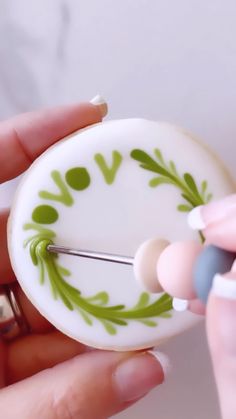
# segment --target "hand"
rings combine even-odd
[[[206,316],[207,316],[207,332],[219,397],[222,414],[222,419],[235,419],[236,415],[236,400],[235,396],[236,380],[236,264],[234,263],[231,272],[221,277],[220,283],[213,282],[213,286],[212,291],[208,300]],[[236,194],[202,208],[201,213],[201,217],[206,227],[203,231],[207,241],[236,253]]]
[[[75,341],[68,338],[53,328],[34,308],[23,293],[16,281],[11,267],[7,250],[6,226],[9,210],[1,210],[0,215],[0,286],[12,282],[18,299],[31,330],[30,334],[18,338],[7,343],[0,339],[0,395],[1,417],[5,419],[68,419],[103,419],[124,409],[143,396],[150,390],[164,381],[165,357],[161,355],[162,365],[157,359],[160,354],[140,353],[123,353],[92,351]],[[104,105],[83,104],[21,115],[0,124],[0,183],[13,178],[26,170],[33,160],[47,148],[58,140],[78,129],[102,120],[106,110]]]
[[[236,383],[236,262],[234,262],[231,271],[223,275],[217,275],[213,281],[212,287],[205,310],[207,326],[207,333],[209,345],[218,392],[221,410],[223,419],[236,419],[236,399],[235,395]],[[219,201],[198,208],[191,220],[191,227],[198,229],[204,227],[202,231],[207,242],[227,250],[234,252],[236,257],[236,195],[232,195]],[[194,307],[194,311],[198,312],[202,311],[202,305],[195,301],[193,306],[190,302],[190,309]]]

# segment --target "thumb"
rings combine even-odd
[[[167,358],[158,352],[133,353],[124,353],[93,351],[76,357],[49,370],[44,371],[28,379],[4,389],[0,393],[1,416],[10,419],[39,419],[104,419],[124,409],[141,397],[164,380],[164,372],[168,364]]]
[[[225,275],[216,275],[213,282],[212,291],[207,304],[207,331],[209,344],[219,397],[220,405],[223,419],[236,419],[236,399],[235,395],[236,381],[236,274],[231,272]]]

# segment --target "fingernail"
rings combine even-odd
[[[228,216],[233,212],[236,211],[236,195],[234,194],[222,199],[218,201],[213,202],[204,206],[199,206],[193,209],[188,215],[188,224],[192,229],[197,230],[202,230],[211,224],[220,221]]]
[[[169,359],[167,355],[159,351],[155,348],[152,348],[154,349],[148,351],[147,353],[153,356],[160,364],[162,368],[164,376],[164,379],[168,376],[171,370],[171,364]]]
[[[170,364],[167,356],[157,351],[153,350],[145,353],[136,355],[122,362],[117,368],[114,374],[115,385],[120,398],[123,402],[127,402],[135,400],[143,396],[155,387],[163,382],[169,371],[169,366]]]
[[[226,275],[222,275],[218,274],[214,276],[212,287],[212,293],[218,297],[230,300],[236,300],[236,274],[232,272],[233,273],[229,273]]]
[[[182,312],[188,310],[189,306],[189,301],[185,299],[175,298],[173,298],[172,305],[174,310],[179,311],[177,312]]]
[[[104,117],[107,115],[108,111],[108,106],[105,100],[102,96],[98,95],[97,95],[89,102],[91,103],[95,106],[99,107],[99,109],[103,118]]]
[[[202,212],[203,206],[197,206],[199,207],[195,207],[188,215],[187,220],[189,227],[193,229],[194,230],[201,230],[205,229],[206,225],[203,218]]]

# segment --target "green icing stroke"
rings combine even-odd
[[[45,276],[46,272],[50,283],[52,295],[56,299],[60,299],[69,310],[77,310],[85,321],[89,326],[93,326],[93,317],[102,323],[105,329],[109,334],[113,335],[117,333],[117,326],[127,326],[129,321],[137,321],[149,327],[156,327],[158,323],[152,319],[159,317],[168,318],[172,316],[169,312],[172,308],[172,298],[166,294],[162,295],[159,299],[150,304],[150,297],[148,293],[142,293],[137,302],[133,307],[127,309],[125,305],[121,304],[117,305],[108,305],[109,301],[109,295],[104,291],[100,292],[93,296],[85,298],[79,290],[68,283],[63,277],[71,275],[69,271],[58,264],[57,256],[50,254],[47,250],[47,246],[53,243],[52,239],[46,237],[47,233],[45,229],[44,238],[40,232],[25,242],[25,246],[29,246],[32,263],[39,268],[39,280],[42,285],[45,283]],[[29,229],[29,224],[24,227]],[[52,236],[50,230],[48,235]]]
[[[47,251],[47,246],[52,243],[56,236],[54,231],[39,224],[51,224],[57,221],[59,215],[56,209],[49,205],[37,205],[32,214],[32,222],[23,225],[24,230],[34,230],[35,234],[24,241],[24,246],[29,248],[32,263],[39,268],[39,281],[43,286],[46,275],[49,280],[52,294],[55,299],[60,299],[69,310],[77,310],[87,325],[92,326],[95,318],[102,323],[107,333],[113,335],[117,333],[117,326],[126,326],[131,321],[137,321],[149,327],[154,327],[158,325],[156,318],[171,318],[172,299],[168,294],[164,294],[153,302],[150,302],[150,295],[145,292],[141,293],[137,302],[133,307],[127,307],[123,304],[109,305],[109,296],[107,292],[102,291],[93,296],[87,297],[83,296],[79,290],[70,284],[64,279],[71,274],[66,268],[59,265],[57,255],[52,254]],[[178,205],[177,210],[183,212],[188,212],[197,206],[207,204],[213,196],[207,191],[208,187],[207,181],[203,180],[199,188],[190,173],[179,174],[173,160],[166,163],[159,148],[154,150],[154,158],[142,150],[136,149],[131,152],[130,156],[139,163],[141,168],[156,174],[149,182],[149,186],[153,188],[165,184],[171,185],[177,188],[180,192],[184,202]],[[56,194],[46,191],[39,191],[40,198],[61,203],[67,206],[72,206],[75,202],[68,187],[76,191],[82,191],[90,185],[91,180],[87,169],[82,167],[73,167],[66,172],[64,180],[61,174],[56,170],[52,171],[51,176],[60,193]],[[117,151],[112,151],[112,167],[108,166],[102,154],[96,154],[94,158],[104,177],[105,182],[110,185],[114,182],[118,170],[122,162],[122,155]],[[199,232],[201,240],[204,241],[204,236]]]
[[[59,171],[55,170],[51,172],[51,175],[52,179],[58,188],[59,190],[59,194],[55,194],[47,191],[40,191],[39,193],[39,197],[45,199],[54,201],[59,202],[65,205],[66,206],[72,206],[74,202],[73,197],[72,197],[70,192]]]
[[[181,196],[187,203],[178,205],[177,210],[184,212],[190,212],[194,207],[208,203],[212,198],[212,194],[206,192],[208,186],[206,180],[202,181],[200,189],[197,186],[193,176],[189,173],[185,173],[181,176],[178,172],[175,164],[173,161],[165,162],[161,152],[159,149],[155,149],[154,153],[156,160],[154,160],[152,156],[148,155],[145,151],[138,149],[134,149],[130,154],[132,158],[140,163],[140,167],[157,175],[149,183],[149,187],[156,187],[166,183],[174,186],[181,191]]]
[[[113,151],[112,154],[112,162],[111,167],[108,166],[102,154],[99,153],[94,156],[95,161],[99,167],[104,177],[106,183],[110,185],[114,182],[117,173],[120,167],[122,162],[122,158],[121,154],[117,151]]]
[[[48,205],[38,205],[34,210],[32,214],[32,220],[37,223],[42,224],[52,224],[56,222],[58,218],[58,214],[57,210],[53,207]]]
[[[154,150],[155,159],[143,150],[135,149],[130,154],[133,159],[139,162],[142,169],[155,173],[155,177],[149,181],[149,186],[153,188],[165,184],[171,185],[180,190],[181,196],[185,202],[178,205],[177,210],[181,212],[188,212],[198,206],[207,204],[212,199],[213,195],[207,191],[208,185],[206,180],[202,181],[200,188],[197,185],[193,177],[190,173],[179,174],[175,164],[172,160],[166,163],[159,148]],[[205,239],[201,231],[198,232],[202,243]]]
[[[80,167],[76,167],[67,171],[65,176],[67,184],[73,189],[77,191],[81,191],[87,189],[90,183],[90,176],[86,168]]]

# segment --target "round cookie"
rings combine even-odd
[[[47,252],[47,245],[52,242],[59,245],[130,256],[134,256],[139,245],[151,237],[160,237],[172,242],[182,240],[201,240],[201,236],[196,232],[191,231],[186,222],[187,214],[193,207],[234,192],[235,185],[221,164],[213,154],[184,131],[167,123],[160,123],[139,119],[127,119],[98,124],[76,133],[53,146],[37,159],[25,175],[18,189],[10,216],[8,234],[9,252],[14,271],[24,291],[39,311],[61,331],[79,341],[97,348],[120,350],[138,349],[150,347],[196,324],[200,317],[187,311],[181,312],[173,310],[171,297],[164,293],[150,295],[136,282],[133,267],[63,255],[56,256]]]

